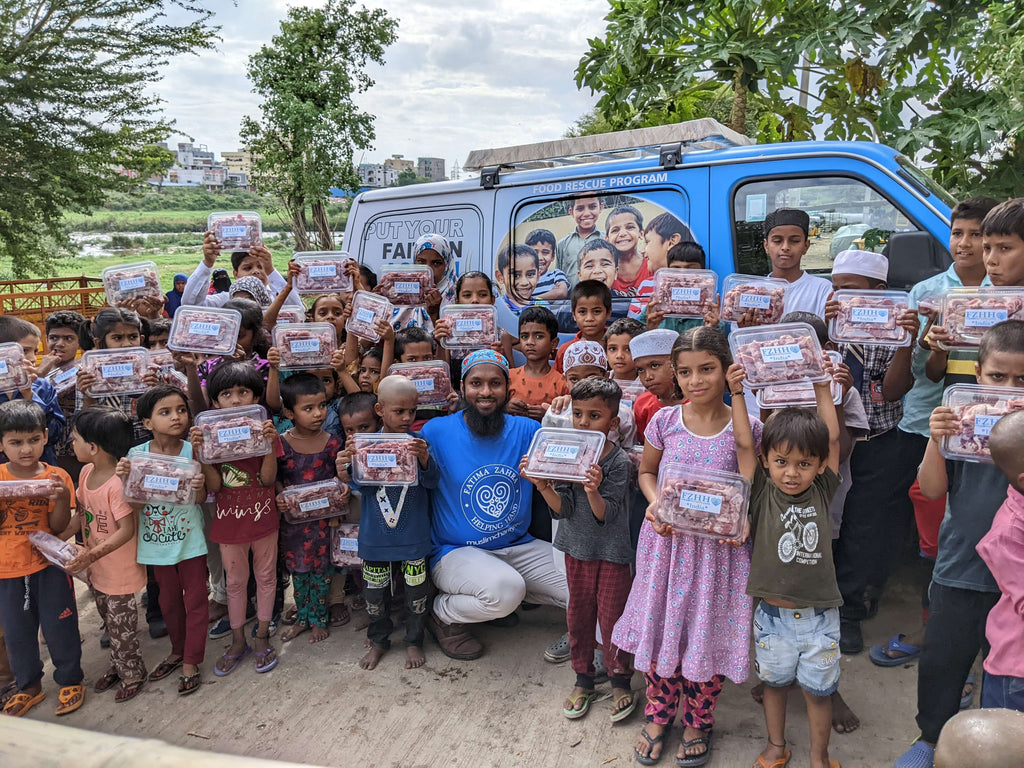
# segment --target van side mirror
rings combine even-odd
[[[952,262],[951,256],[946,248],[940,245],[928,231],[913,231],[911,232],[897,232],[892,234],[884,251],[889,260],[888,287],[898,290],[907,290],[917,283],[947,269]]]

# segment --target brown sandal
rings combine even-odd
[[[131,682],[122,681],[119,689],[115,697],[115,702],[122,703],[134,698],[138,694],[145,683],[145,678]]]
[[[329,627],[339,627],[348,624],[351,620],[351,615],[347,605],[340,603],[330,607],[330,614]]]
[[[149,676],[149,681],[158,681],[167,677],[183,665],[183,657],[176,660],[165,659],[157,666]]]
[[[94,688],[94,692],[101,693],[107,691],[120,681],[120,677],[114,669],[111,669],[96,681]]]
[[[202,677],[201,672],[197,672],[191,675],[180,675],[177,692],[179,696],[185,696],[193,693],[198,690],[202,683]]]
[[[84,704],[85,694],[85,688],[81,685],[73,685],[61,687],[58,695],[59,704],[55,711],[56,715],[60,716],[68,714],[77,710]]]
[[[11,696],[5,704],[3,708],[3,714],[16,717],[21,717],[39,703],[44,700],[46,696],[45,692],[41,691],[36,694],[27,693],[19,691]]]

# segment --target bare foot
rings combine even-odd
[[[710,738],[710,732],[686,726],[684,729],[677,754],[677,760],[682,760],[687,757],[697,757],[706,754],[709,748],[708,744],[703,742],[690,745],[691,746],[684,746],[684,742],[693,741],[702,738]]]
[[[856,714],[851,710],[838,691],[831,695],[832,711],[832,727],[838,734],[849,733],[857,729],[860,725],[860,721]]]
[[[422,667],[425,663],[425,657],[421,648],[414,646],[407,646],[407,659],[405,665],[405,669],[413,669]]]
[[[329,638],[329,631],[324,627],[317,626],[313,625],[311,629],[311,636],[309,642],[312,643],[317,643]]]
[[[365,670],[371,670],[375,669],[380,660],[386,652],[386,650],[378,646],[371,645],[370,649],[362,658],[359,663],[360,667]]]
[[[289,642],[310,628],[308,624],[303,621],[299,621],[287,628],[281,635],[282,642]]]
[[[667,726],[657,724],[652,722],[648,722],[643,726],[634,746],[634,751],[636,755],[647,758],[648,757],[655,761],[660,759],[663,747],[663,742],[661,739],[667,730]]]
[[[347,606],[343,603],[339,603],[329,607],[330,627],[335,627],[342,626],[349,623],[351,618],[350,612]]]
[[[751,688],[750,693],[753,700],[758,704],[763,705],[763,699],[765,683],[761,682]]]

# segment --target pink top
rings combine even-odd
[[[96,548],[117,531],[116,521],[135,514],[133,510],[123,497],[123,485],[120,478],[113,476],[97,489],[90,489],[88,483],[93,468],[93,464],[87,464],[81,471],[77,493],[78,503],[78,513],[84,517],[83,535],[85,547],[89,549]],[[125,595],[134,593],[145,587],[147,579],[145,567],[137,563],[137,536],[132,536],[126,543],[98,560],[89,569],[89,576],[92,587],[106,595]]]
[[[993,675],[1024,678],[1024,495],[1010,486],[1006,500],[997,512],[990,530],[980,541],[976,549],[989,568],[1002,593],[997,603],[988,615],[986,635],[992,649],[984,662],[984,670]]]

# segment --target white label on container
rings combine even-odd
[[[320,509],[328,508],[330,505],[329,501],[327,497],[324,497],[312,500],[300,502],[299,507],[302,512],[311,512]]]
[[[580,448],[579,444],[550,443],[545,446],[544,458],[549,459],[575,461],[579,453]]]
[[[221,428],[217,430],[217,438],[219,443],[227,443],[248,440],[251,438],[251,430],[249,426],[237,426],[239,427]]]
[[[433,392],[435,389],[434,378],[427,378],[413,379],[414,385],[418,393]]]
[[[392,454],[369,453],[367,456],[367,464],[369,468],[397,468],[397,457]]]
[[[313,264],[308,267],[308,274],[310,278],[337,277],[337,265],[333,264]]]
[[[290,341],[290,351],[294,354],[318,353],[320,350],[320,341],[316,338],[304,338]]]
[[[985,437],[989,436],[992,429],[996,422],[1001,418],[1001,414],[994,414],[992,415],[980,415],[975,417],[974,424],[974,432],[975,436],[981,436]]]
[[[124,291],[142,288],[145,286],[145,276],[140,275],[138,276],[119,280],[119,290]]]
[[[885,308],[861,307],[851,308],[850,317],[851,322],[855,324],[888,324],[890,316],[890,310]]]
[[[358,538],[339,537],[335,541],[336,548],[343,551],[356,552],[358,551]]]
[[[760,349],[762,358],[765,363],[777,363],[793,361],[801,361],[804,357],[800,346],[796,344],[785,345],[765,346]]]
[[[220,324],[218,323],[191,321],[189,325],[189,333],[194,334],[208,336],[218,336],[220,332]]]
[[[466,333],[476,331],[482,331],[483,323],[482,318],[467,317],[465,318],[457,318],[455,322],[455,329],[457,333]]]
[[[8,375],[8,365],[6,361],[0,359],[0,375],[4,376]]]
[[[376,316],[372,309],[365,308],[360,308],[356,310],[355,319],[360,322],[367,324],[373,324]]]
[[[771,296],[751,293],[741,293],[739,303],[739,307],[744,308],[762,309],[765,310],[770,309],[771,303]]]
[[[1005,309],[970,309],[965,311],[965,327],[978,328],[987,328],[995,325],[1008,319],[1008,311]]]
[[[116,378],[132,376],[134,373],[134,366],[130,363],[101,365],[101,370],[102,378]]]
[[[247,226],[243,225],[232,225],[221,227],[221,238],[237,238],[244,237],[247,233]]]
[[[680,495],[679,504],[680,508],[698,511],[716,515],[721,513],[723,498],[717,495],[687,490],[683,490]]]
[[[178,490],[179,482],[179,478],[159,475],[150,475],[148,474],[144,476],[143,487],[150,490],[174,492]]]
[[[78,372],[78,367],[76,366],[63,371],[60,371],[54,375],[54,383],[62,383],[67,380],[76,376]]]
[[[421,284],[418,282],[403,282],[395,282],[395,292],[399,294],[419,294],[421,291]]]
[[[699,288],[695,287],[671,287],[671,300],[678,302],[694,302],[700,300],[701,292]]]

